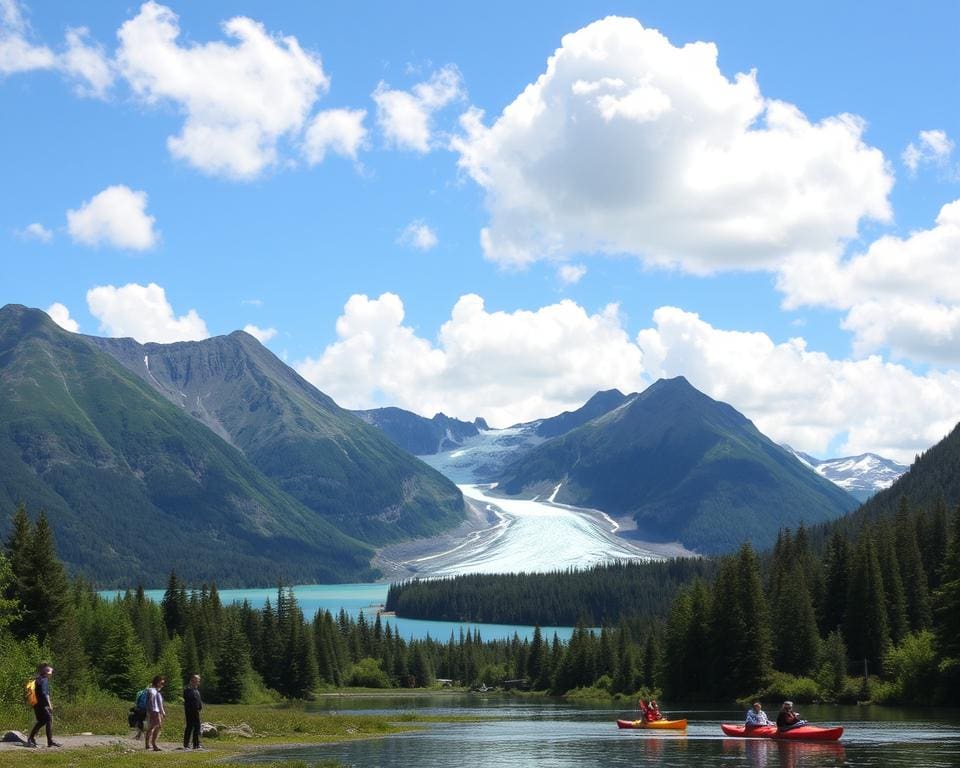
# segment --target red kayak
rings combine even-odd
[[[725,735],[749,738],[770,738],[778,740],[803,741],[836,741],[842,736],[843,728],[839,726],[830,728],[813,725],[803,725],[779,732],[776,726],[754,726],[748,727],[744,725],[720,724]]]

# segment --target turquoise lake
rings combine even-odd
[[[295,595],[305,616],[310,621],[319,610],[330,610],[335,616],[342,608],[353,617],[357,617],[361,611],[372,624],[378,609],[385,603],[389,585],[385,583],[362,583],[364,584],[302,585],[293,587]],[[433,621],[383,616],[380,621],[390,624],[404,639],[429,637],[442,641],[448,640],[450,635],[477,628],[483,640],[510,639],[515,633],[522,639],[532,639],[535,628],[531,626]],[[277,594],[276,588],[228,589],[218,591],[223,603],[242,602],[245,598],[253,607],[262,607],[268,598],[275,605]],[[542,627],[544,638],[551,640],[555,632],[560,640],[568,640],[572,633],[572,627]],[[158,602],[163,598],[164,590],[147,590],[145,595]],[[117,592],[111,591],[102,594],[112,597]]]

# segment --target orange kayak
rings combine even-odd
[[[664,719],[655,721],[637,720],[626,720],[618,719],[617,724],[619,729],[641,729],[664,730],[685,730],[687,726],[687,719],[670,720]]]

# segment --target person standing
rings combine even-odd
[[[192,749],[200,749],[200,715],[203,705],[199,689],[199,685],[201,678],[199,674],[192,674],[188,685],[183,692],[185,720],[186,724],[183,739],[183,748],[187,749],[192,735]]]
[[[147,689],[147,709],[148,721],[145,736],[145,749],[151,749],[155,751],[161,751],[157,744],[157,740],[166,714],[163,701],[162,690],[166,682],[165,678],[159,675],[154,677],[150,685]]]
[[[53,707],[50,692],[50,683],[49,679],[54,670],[48,663],[44,662],[37,666],[38,675],[34,682],[34,688],[36,699],[34,710],[36,721],[30,733],[27,743],[28,747],[37,748],[37,744],[35,738],[40,729],[45,727],[48,747],[60,747],[61,745],[53,739],[52,728],[52,717]]]

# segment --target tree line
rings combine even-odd
[[[445,679],[464,686],[520,681],[527,687],[560,695],[587,688],[604,694],[658,692],[677,701],[729,699],[748,696],[928,703],[941,702],[960,680],[960,507],[950,521],[942,501],[931,510],[913,509],[904,498],[894,520],[870,522],[854,533],[839,526],[823,537],[803,529],[782,531],[773,550],[760,556],[745,544],[738,553],[706,563],[653,567],[664,585],[690,567],[688,582],[678,586],[671,600],[650,600],[649,614],[608,608],[598,628],[596,614],[582,614],[567,643],[537,624],[531,639],[484,640],[477,629],[453,633],[447,638],[404,639],[384,617],[322,612],[306,618],[291,588],[282,587],[262,606],[222,603],[215,585],[187,586],[171,571],[162,601],[150,601],[141,587],[106,600],[81,578],[68,579],[42,512],[34,524],[20,507],[0,559],[0,708],[22,703],[22,684],[41,657],[57,666],[57,696],[79,698],[104,693],[128,700],[154,673],[168,677],[173,698],[188,673],[202,674],[206,701],[249,702],[308,697],[318,690],[342,686],[425,687]],[[608,573],[618,594],[633,568],[625,565],[583,573],[551,574],[557,601],[580,599],[577,590]],[[528,575],[505,580],[517,590]],[[436,583],[438,591],[450,590],[451,581]]]
[[[550,573],[491,574],[468,574],[424,581],[416,579],[390,585],[384,608],[406,618],[548,626],[574,626],[579,620],[590,626],[615,626],[621,619],[665,617],[680,587],[696,578],[710,579],[716,571],[716,561],[708,558],[676,558],[663,561],[649,562],[627,561],[598,565],[586,570],[569,569]]]

